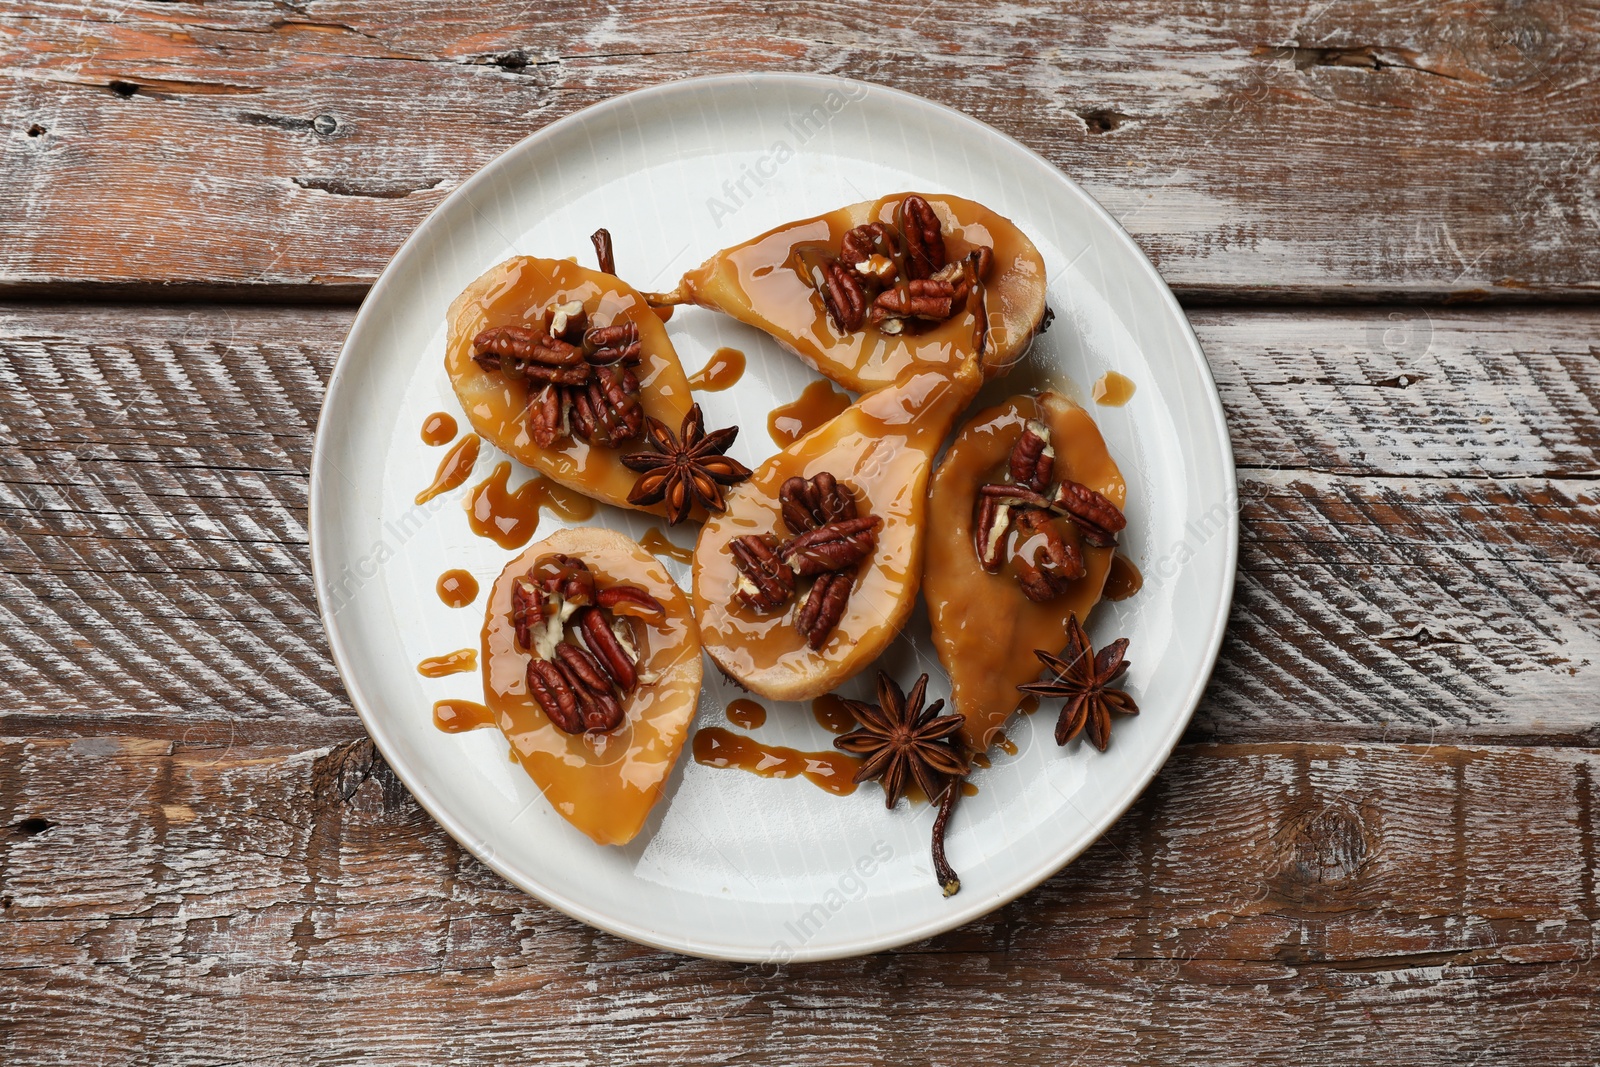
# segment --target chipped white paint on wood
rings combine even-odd
[[[501,1],[427,8],[408,1],[170,4],[134,0],[106,9],[82,0],[18,0],[0,14],[0,280],[14,289],[93,283],[359,295],[412,227],[464,178],[525,134],[615,93],[699,73],[787,70],[827,71],[903,88],[952,105],[1019,137],[1087,186],[1138,239],[1179,292],[1190,296],[1304,298],[1462,293],[1592,295],[1600,281],[1600,215],[1593,193],[1600,170],[1600,82],[1592,78],[1600,16],[1589,3],[1247,3],[1182,10],[1150,0],[1127,4],[848,2],[707,5],[639,0],[610,3]]]

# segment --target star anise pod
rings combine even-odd
[[[940,716],[943,699],[923,707],[928,676],[923,673],[908,696],[890,676],[880,670],[878,678],[879,705],[845,699],[843,703],[859,724],[857,729],[834,740],[835,748],[864,758],[853,779],[855,783],[877,778],[884,789],[887,808],[893,808],[914,778],[930,801],[939,797],[946,783],[969,773],[968,759],[959,740],[952,740],[965,723],[965,716],[957,714]]]
[[[1049,680],[1020,685],[1018,689],[1045,699],[1064,698],[1065,702],[1055,730],[1056,744],[1064,746],[1087,728],[1088,739],[1101,751],[1105,751],[1110,740],[1111,712],[1135,716],[1139,711],[1130,694],[1109,687],[1121,677],[1130,665],[1123,659],[1129,640],[1122,638],[1094,653],[1085,632],[1074,614],[1069,625],[1067,645],[1059,656],[1038,649],[1034,653],[1055,676]]]
[[[676,436],[656,418],[646,417],[646,438],[653,451],[627,454],[621,460],[629,469],[641,474],[628,498],[629,503],[643,507],[665,502],[668,522],[674,526],[687,518],[696,501],[707,511],[720,512],[726,507],[722,487],[742,482],[751,476],[751,470],[724,454],[737,437],[738,427],[731,427],[706,434],[700,405],[694,404],[686,415]]]

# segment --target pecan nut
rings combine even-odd
[[[822,574],[818,576],[798,614],[795,623],[797,630],[806,637],[808,646],[814,651],[820,651],[833,631],[842,619],[852,592],[856,575],[854,567]]]
[[[574,656],[564,656],[556,665],[559,672],[570,688],[578,709],[582,732],[601,733],[610,731],[620,724],[624,716],[623,708],[605,684],[596,686],[580,675],[575,664],[580,661]],[[573,645],[561,645],[559,649],[569,649],[581,655],[587,655]]]
[[[826,310],[835,327],[842,333],[849,333],[860,329],[867,316],[867,295],[862,279],[853,269],[847,269],[840,261],[830,259],[821,265],[822,284],[821,293]]]
[[[855,227],[846,233],[841,241],[840,260],[845,267],[854,272],[870,276],[881,284],[891,283],[899,272],[894,262],[898,251],[889,228],[879,221]]]
[[[1103,495],[1077,482],[1063,479],[1050,498],[1050,506],[1072,520],[1082,532],[1084,540],[1095,547],[1113,547],[1116,543],[1116,534],[1126,527],[1126,519],[1121,510]]]
[[[528,429],[531,437],[540,448],[548,449],[569,432],[568,415],[570,404],[565,387],[545,383],[533,396],[527,410]]]
[[[644,429],[644,412],[638,400],[638,383],[631,371],[608,365],[595,367],[593,377],[587,384],[587,389],[573,394],[571,419],[572,431],[587,441],[605,447],[611,447],[642,436]]]
[[[602,365],[621,362],[636,366],[641,360],[642,347],[637,323],[631,320],[625,320],[608,326],[591,329],[584,336],[585,343],[592,349],[587,359],[593,364]]]
[[[525,376],[529,367],[536,366],[567,368],[579,367],[586,361],[581,348],[553,337],[543,331],[512,325],[504,325],[483,330],[473,338],[474,357],[484,369],[504,371],[515,376]]]
[[[800,577],[808,577],[853,566],[872,552],[877,543],[877,532],[883,521],[877,515],[832,522],[797,536],[782,546],[778,557]]]
[[[1079,546],[1065,540],[1055,519],[1047,512],[1029,508],[1016,517],[1017,545],[1012,558],[1019,582],[1025,595],[1034,602],[1046,602],[1069,592],[1072,582],[1084,576],[1086,570]]]
[[[639,587],[628,585],[615,585],[599,591],[595,603],[615,615],[659,620],[665,617],[665,608],[660,601]]]
[[[574,300],[554,306],[547,310],[545,317],[545,331],[549,336],[572,346],[580,345],[587,329],[588,317],[582,302]]]
[[[564,732],[573,734],[583,732],[584,724],[579,711],[577,698],[571,686],[555,664],[537,657],[529,660],[526,675],[528,691],[553,724]]]
[[[767,538],[759,535],[744,535],[729,542],[729,548],[740,575],[737,596],[756,611],[771,612],[783,606],[794,596],[794,574],[777,556]]]
[[[925,279],[931,277],[946,265],[946,248],[939,217],[929,203],[920,196],[913,195],[905,198],[897,209],[898,225],[905,243],[905,261],[908,280]]]
[[[1012,524],[1012,506],[992,496],[980,495],[978,499],[977,514],[974,523],[974,545],[980,565],[987,573],[997,573],[1004,562],[1004,551],[1006,540]]]
[[[829,472],[821,472],[811,479],[795,476],[787,480],[779,489],[780,507],[785,524],[794,535],[803,534],[828,523],[857,518],[858,509],[854,495]]]
[[[1037,420],[1029,420],[1015,443],[1009,459],[1009,472],[1014,482],[1042,494],[1052,482],[1055,456],[1049,428]]]
[[[635,660],[623,644],[601,611],[594,607],[581,609],[574,618],[579,633],[587,649],[609,677],[624,694],[637,687],[638,679]]]

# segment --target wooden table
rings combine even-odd
[[[1322,0],[1268,3],[812,2],[423,3],[418,0],[11,0],[0,15],[0,665],[0,1059],[7,1063],[535,1062],[540,1063],[1595,1063],[1595,1024],[1600,708],[1600,16],[1593,3]],[[1043,152],[1123,220],[1186,304],[1221,387],[1239,467],[1243,535],[1233,617],[1220,663],[1184,743],[1138,805],[1078,863],[986,920],[898,953],[780,971],[667,956],[600,934],[535,903],[465,855],[418,807],[376,754],[342,692],[314,608],[306,538],[307,467],[323,386],[358,300],[406,233],[477,167],[547,122],[617,93],[696,72],[822,70],[906,88],[980,117]]]

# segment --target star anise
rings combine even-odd
[[[940,716],[943,699],[924,707],[928,674],[921,675],[908,696],[890,676],[880,670],[878,678],[878,705],[847,699],[842,702],[858,722],[858,728],[834,740],[835,748],[864,758],[854,777],[856,783],[877,778],[885,791],[886,807],[893,808],[914,778],[930,801],[939,798],[946,783],[969,773],[967,756],[959,740],[952,740],[965,723],[965,716],[957,714]]]
[[[665,501],[667,522],[674,526],[687,518],[695,502],[710,512],[720,512],[726,507],[722,487],[742,482],[751,476],[751,470],[723,453],[734,443],[739,428],[731,427],[706,434],[700,405],[694,404],[686,415],[676,436],[656,418],[647,417],[646,438],[653,450],[625,455],[621,460],[629,469],[641,474],[628,498],[630,504],[645,507]]]
[[[1087,728],[1088,739],[1101,751],[1105,751],[1110,740],[1111,712],[1135,716],[1139,711],[1130,694],[1109,687],[1119,679],[1129,666],[1124,657],[1128,642],[1126,638],[1118,639],[1095,654],[1081,625],[1074,615],[1069,625],[1067,645],[1059,656],[1038,649],[1034,653],[1055,676],[1049,680],[1020,685],[1019,690],[1047,699],[1064,698],[1065,702],[1055,730],[1056,744],[1064,746]]]

